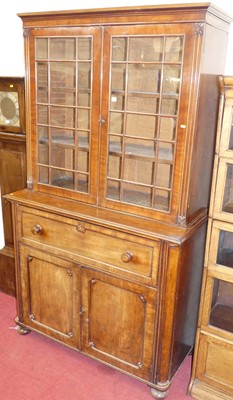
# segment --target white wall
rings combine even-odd
[[[24,54],[23,47],[22,24],[21,19],[15,14],[22,12],[46,11],[55,10],[81,9],[86,8],[94,8],[142,5],[170,4],[173,3],[187,3],[189,0],[185,1],[160,0],[98,0],[98,4],[96,0],[87,0],[80,2],[76,0],[58,0],[54,1],[44,0],[7,0],[0,2],[0,13],[1,17],[0,30],[0,76],[24,76]],[[233,75],[233,23],[232,21],[229,37],[227,57],[225,70],[225,74],[229,75]],[[233,4],[232,0],[213,0],[212,3],[233,16]],[[192,3],[198,3],[198,1],[190,0]]]

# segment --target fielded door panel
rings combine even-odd
[[[88,269],[83,268],[82,273],[82,324],[83,329],[82,334],[82,350],[87,353],[101,360],[147,380],[151,379],[151,373],[152,369],[156,310],[155,311],[156,294],[156,290],[116,278]]]
[[[88,28],[50,29],[34,29],[30,31],[28,49],[30,56],[30,74],[31,94],[29,107],[31,111],[30,128],[31,137],[30,146],[34,149],[31,155],[32,162],[29,166],[29,173],[32,186],[37,190],[54,194],[58,193],[62,196],[92,203],[96,202],[98,147],[98,128],[100,81],[101,30],[97,28]]]
[[[79,347],[79,313],[80,309],[79,300],[79,269],[72,263],[33,249],[22,246],[20,249],[21,267],[20,275],[21,281],[21,293],[23,309],[21,315],[19,315],[19,321],[24,324],[33,329],[38,330],[58,340],[75,347]]]
[[[153,217],[161,217],[161,211],[164,215],[163,220],[174,220],[178,211],[180,190],[181,184],[187,126],[188,98],[190,89],[191,71],[194,43],[194,34],[192,25],[164,26],[149,26],[136,27],[111,27],[105,28],[104,41],[104,62],[103,87],[106,94],[103,98],[102,111],[102,145],[100,189],[100,201],[103,206]]]

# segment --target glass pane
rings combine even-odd
[[[89,153],[85,151],[78,151],[77,154],[77,167],[78,171],[83,172],[88,172],[89,170]]]
[[[91,85],[91,64],[89,63],[79,63],[78,66],[78,89],[90,89]]]
[[[36,58],[39,59],[48,59],[48,39],[41,38],[37,38],[36,41]]]
[[[126,157],[124,161],[124,168],[123,179],[128,181],[140,183],[150,185],[152,185],[153,173],[153,163],[148,161],[138,160]]]
[[[140,205],[146,207],[151,207],[151,188],[146,187],[138,185],[136,185],[128,183],[122,183],[122,187],[123,191],[122,196],[122,200],[127,203],[130,203]]]
[[[181,62],[182,58],[183,46],[183,38],[174,36],[176,37],[170,36],[172,37],[166,37],[165,52],[165,61],[174,62]]]
[[[75,124],[75,110],[74,108],[54,107],[50,107],[50,121],[51,125],[55,125],[56,126],[73,128]]]
[[[172,118],[161,117],[160,120],[160,124],[159,135],[160,139],[173,141],[174,139],[175,141],[176,133],[176,119]]]
[[[158,113],[159,109],[159,97],[157,96],[150,95],[144,94],[140,94],[128,93],[127,102],[127,108],[126,106],[127,111],[130,111],[144,113],[150,113],[154,114]]]
[[[77,191],[85,193],[88,193],[88,175],[84,174],[77,174],[77,182],[76,180],[77,186]]]
[[[39,177],[38,179],[40,183],[47,184],[49,183],[49,168],[43,167],[44,166],[39,166]]]
[[[166,164],[158,163],[156,171],[156,178],[155,182],[156,186],[157,186],[165,188],[171,188],[172,172],[172,165]]]
[[[81,131],[77,133],[78,139],[78,148],[84,149],[88,150],[89,148],[89,132]]]
[[[110,125],[109,129],[110,133],[115,133],[122,134],[123,132],[123,123],[124,115],[121,113],[117,113],[111,112],[110,115]]]
[[[73,62],[65,62],[61,63],[57,62],[51,62],[50,65],[50,84],[51,88],[59,87],[60,88],[70,88],[74,89],[75,87],[75,80],[76,64]]]
[[[55,128],[51,128],[51,144],[54,146],[58,146],[65,148],[74,147],[74,132],[71,130],[67,130]]]
[[[75,63],[67,62],[62,63],[58,63],[52,62],[50,65],[50,84],[51,92],[50,97],[51,95],[50,101],[52,104],[75,105],[75,78],[76,70]]]
[[[157,130],[157,118],[153,116],[142,115],[136,114],[127,114],[126,123],[126,134],[129,135],[148,138],[153,138],[156,136]]]
[[[37,101],[40,103],[47,103],[48,101],[48,68],[47,63],[45,63],[39,62],[37,65]]]
[[[78,109],[77,124],[78,128],[86,130],[86,129],[90,129],[90,111],[88,110],[82,109]]]
[[[222,207],[223,211],[231,213],[233,213],[233,170],[233,165],[231,164],[227,164],[227,169],[225,186],[224,190],[223,205]]]
[[[144,140],[132,139],[127,138],[126,140],[125,138],[125,154],[132,157],[136,158],[140,157],[141,158],[147,159],[148,158],[152,159],[152,161],[154,161],[155,155],[155,142],[153,141]]]
[[[60,187],[68,189],[74,190],[74,175],[72,172],[54,169],[52,167],[51,172],[51,185]]]
[[[113,178],[120,179],[121,175],[121,159],[119,156],[109,155],[108,166],[108,177]]]
[[[159,93],[160,89],[161,79],[161,65],[139,64],[129,64],[128,70],[128,91],[140,92],[145,93],[149,92],[150,93]]]
[[[122,150],[122,137],[112,136],[110,136],[109,145],[109,152],[112,154],[117,154],[117,155],[121,154]]]
[[[65,92],[59,88],[52,88],[51,91],[50,100],[51,104],[61,105],[70,106],[74,106],[75,104],[75,91],[73,90],[69,90],[71,91],[66,90]]]
[[[54,38],[50,39],[50,59],[57,60],[75,60],[76,58],[76,39],[74,38]]]
[[[37,108],[37,119],[39,124],[48,124],[48,108],[47,106],[43,106],[39,105]]]
[[[233,233],[228,231],[220,230],[218,247],[217,256],[217,263],[228,267],[233,268]]]
[[[125,85],[126,69],[125,64],[113,64],[112,66],[112,70],[111,81],[112,91],[116,90],[117,91],[121,90],[122,91],[126,90],[125,89]]]
[[[209,320],[209,324],[217,328],[233,333],[233,284],[229,282],[222,281],[217,279],[214,279],[213,285],[212,300],[210,316]]]
[[[39,143],[38,150],[38,162],[41,164],[49,165],[49,149],[48,144],[43,143]]]
[[[67,149],[63,148],[56,144],[56,142],[51,144],[51,165],[55,167],[63,168],[68,169],[74,169],[74,150],[72,149]]]
[[[231,115],[232,113],[231,118],[231,123],[230,134],[229,145],[229,149],[232,150],[233,150],[233,108],[232,106]]]
[[[112,60],[115,61],[125,61],[126,59],[127,50],[126,43],[126,38],[113,38],[112,41]]]
[[[164,68],[163,87],[163,94],[177,95],[179,92],[180,85],[181,67],[178,65],[165,65]]]
[[[44,126],[38,126],[38,131],[39,143],[48,143],[48,127]]]
[[[78,41],[78,59],[81,60],[91,60],[92,48],[92,43],[91,38],[79,38]]]
[[[137,37],[138,38],[130,38],[129,41],[129,61],[134,61],[157,62],[162,60],[163,44],[163,37],[145,37],[141,38]]]
[[[44,164],[49,165],[49,156],[48,137],[48,127],[38,127],[38,136],[39,140],[38,151],[38,161],[40,164]]]
[[[117,181],[112,180],[108,179],[107,182],[107,198],[114,200],[120,200],[120,183]]]
[[[81,107],[90,107],[91,100],[90,91],[83,89],[79,89],[77,95],[77,105]]]
[[[172,115],[177,115],[178,111],[178,99],[170,99],[163,96],[161,103],[161,114]]]
[[[123,95],[117,94],[112,94],[111,97],[111,103],[110,108],[113,110],[118,110],[123,111],[124,109],[125,100],[125,96]]]
[[[157,189],[155,190],[154,203],[154,208],[159,209],[157,210],[167,211],[169,210],[170,196],[170,192],[168,191]]]
[[[158,160],[161,160],[169,162],[167,163],[173,162],[174,154],[174,145],[169,143],[161,142],[159,143],[158,152]]]

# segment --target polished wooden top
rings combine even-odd
[[[212,21],[213,16],[222,20],[223,23],[229,24],[233,18],[227,13],[209,2],[203,2],[199,3],[167,4],[145,6],[98,8],[90,9],[68,10],[51,11],[41,12],[19,13],[18,15],[23,21],[25,26],[44,26],[44,21],[50,21],[52,25],[58,24],[59,20],[61,24],[72,25],[77,24],[77,21],[84,23],[88,23],[88,19],[96,20],[97,24],[111,23],[112,17],[116,23],[116,17],[119,18],[119,23],[124,22],[125,17],[130,24],[129,18],[136,22],[138,18],[142,21],[142,17],[144,17],[143,22],[147,23],[147,19],[159,21],[162,18],[164,22],[175,21],[180,22],[191,21],[202,22],[207,20],[207,12]],[[50,20],[51,17],[54,21]]]

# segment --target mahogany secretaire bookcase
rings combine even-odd
[[[108,365],[125,372],[149,384],[155,398],[165,398],[173,376],[194,344],[201,278],[218,106],[218,75],[224,71],[225,58],[230,18],[207,2],[201,4],[137,7],[22,14],[25,43],[26,78],[27,174],[27,189],[6,196],[12,202],[16,253],[18,322],[20,332],[38,331]]]

